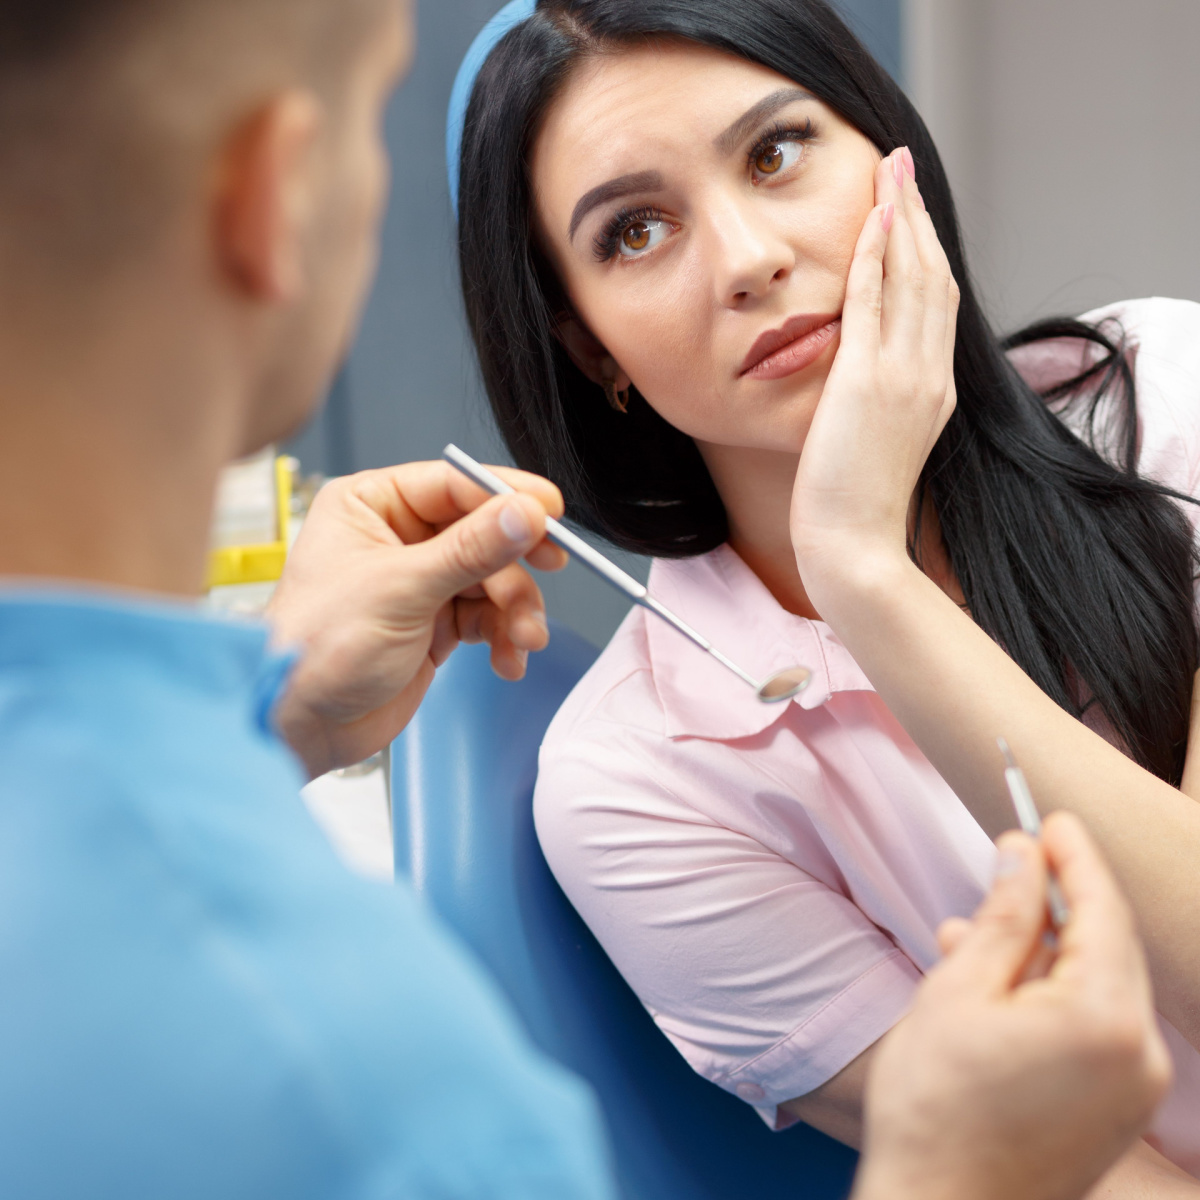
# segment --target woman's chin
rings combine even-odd
[[[710,448],[720,454],[724,452],[735,455],[739,460],[758,459],[762,456],[786,456],[796,460],[803,451],[815,410],[815,400],[809,403],[798,403],[770,413],[757,412],[753,417],[749,415],[735,428],[728,428],[717,431],[710,437],[696,436],[695,440],[704,454]]]
[[[824,391],[829,373],[828,366],[817,372],[807,373],[775,382],[770,397],[757,396],[754,408],[759,417],[753,423],[762,429],[764,435],[780,449],[801,449]]]
[[[720,397],[714,397],[705,413],[681,412],[675,420],[676,405],[651,405],[675,428],[691,437],[702,447],[725,447],[733,449],[800,455],[832,366],[832,355],[829,361],[818,361],[801,373],[769,383],[739,379],[732,391]]]

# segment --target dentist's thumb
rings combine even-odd
[[[481,583],[531,552],[545,537],[546,511],[535,497],[523,492],[493,498],[433,538],[406,548],[406,570],[419,577],[419,590],[432,613],[459,594]]]

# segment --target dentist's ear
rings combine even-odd
[[[598,386],[612,385],[618,393],[626,392],[631,386],[630,378],[605,348],[575,316],[563,315],[555,327],[555,335],[566,350],[570,358],[586,377]]]
[[[316,177],[313,154],[324,115],[320,100],[310,91],[293,89],[272,98],[235,133],[223,150],[212,225],[217,259],[228,281],[245,296],[266,304],[290,303],[306,290],[305,249],[315,207]]]

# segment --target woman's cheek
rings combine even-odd
[[[729,416],[720,394],[721,365],[713,360],[713,338],[704,334],[697,319],[690,318],[686,304],[665,302],[639,314],[630,321],[629,328],[640,332],[635,344],[631,343],[624,357],[615,356],[643,397],[665,420],[690,436],[705,437]]]
[[[683,373],[671,379],[653,380],[637,388],[648,403],[663,419],[686,435],[704,441],[722,444],[737,443],[738,416],[728,398],[716,389],[711,378]]]

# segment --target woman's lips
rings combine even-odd
[[[817,360],[837,335],[840,329],[840,317],[819,316],[802,316],[791,319],[781,329],[762,335],[751,350],[741,373],[742,377],[766,381],[784,378],[805,369]]]

